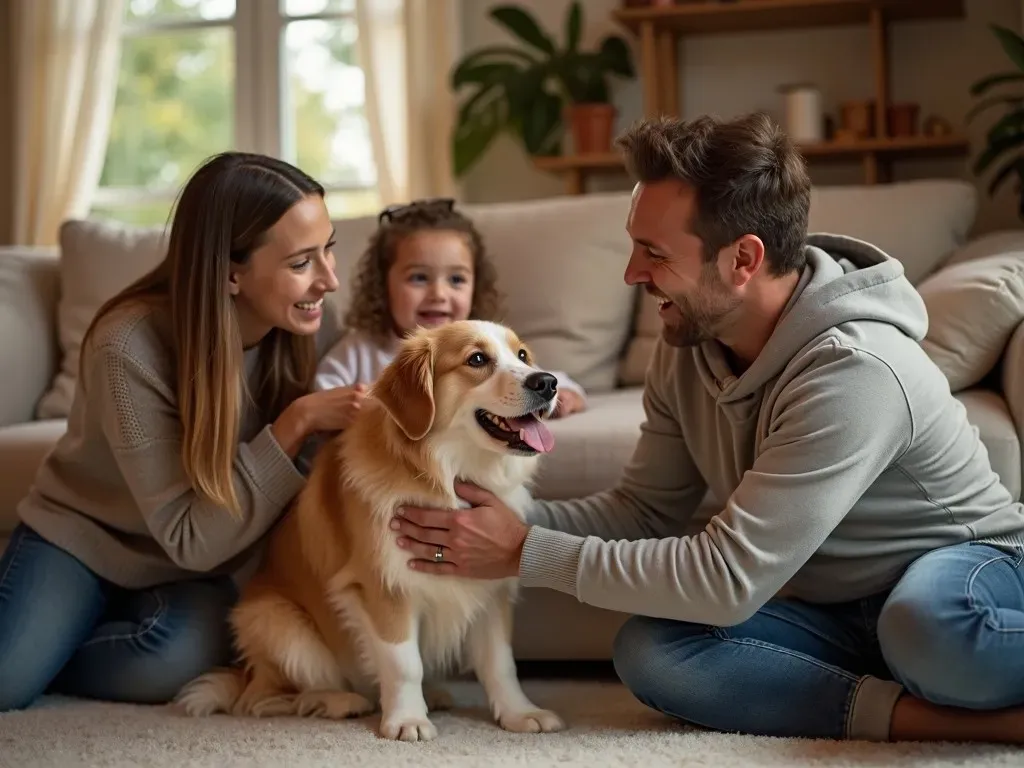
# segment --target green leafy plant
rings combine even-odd
[[[502,5],[491,10],[489,17],[513,34],[525,47],[498,45],[483,47],[468,54],[453,68],[450,79],[453,91],[472,87],[471,93],[461,105],[452,137],[455,176],[462,176],[478,161],[498,135],[508,133],[518,140],[530,155],[560,155],[563,130],[563,111],[567,104],[606,103],[610,101],[609,79],[612,74],[631,79],[635,72],[629,48],[620,36],[606,35],[595,52],[580,49],[583,16],[580,1],[574,0],[568,8],[564,22],[564,42],[559,46],[530,13],[515,5]]]
[[[980,79],[970,87],[971,96],[981,97],[966,116],[969,122],[992,107],[1003,107],[1005,111],[988,131],[984,148],[975,161],[973,168],[975,175],[983,174],[998,161],[1002,161],[989,183],[988,192],[991,197],[1006,181],[1015,177],[1018,184],[1018,194],[1024,191],[1024,156],[1020,153],[1024,144],[1024,94],[985,95],[998,86],[1024,82],[1024,39],[1018,33],[999,25],[989,25],[1016,70],[996,73]],[[1018,204],[1019,214],[1024,218],[1024,194]]]

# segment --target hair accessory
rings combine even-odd
[[[383,209],[378,216],[378,223],[381,224],[397,220],[414,211],[429,209],[438,209],[445,212],[451,212],[454,208],[455,202],[454,198],[425,198],[416,200],[406,204],[399,204],[391,205]]]

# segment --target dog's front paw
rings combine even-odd
[[[380,733],[384,738],[411,742],[420,741],[428,741],[434,739],[438,733],[436,727],[426,717],[408,716],[399,715],[385,716],[381,721]]]
[[[499,724],[503,729],[514,732],[523,733],[557,732],[564,729],[565,725],[558,715],[550,710],[536,709],[526,711],[505,713],[499,717]]]

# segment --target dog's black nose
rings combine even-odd
[[[555,376],[546,372],[535,372],[526,377],[524,384],[526,388],[537,393],[545,399],[549,400],[553,398],[557,390],[557,381]]]

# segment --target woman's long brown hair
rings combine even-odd
[[[309,391],[316,364],[314,337],[300,336],[275,328],[261,341],[254,391],[249,390],[244,373],[242,340],[228,286],[231,267],[244,264],[262,243],[265,233],[296,203],[310,194],[324,195],[323,186],[289,163],[262,155],[228,151],[208,159],[187,182],[177,202],[163,262],[101,306],[90,325],[81,348],[100,319],[110,311],[129,302],[166,298],[169,302],[173,333],[178,405],[183,432],[181,457],[186,474],[199,494],[237,515],[240,508],[233,480],[233,468],[238,446],[243,399],[252,397],[266,422],[272,422],[291,401]]]

